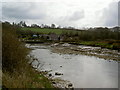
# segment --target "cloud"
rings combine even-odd
[[[120,27],[120,0],[118,3],[118,24]]]
[[[107,26],[113,26],[118,25],[118,2],[114,2],[110,3],[108,7],[103,9],[102,15],[103,14],[101,18],[101,20],[102,20],[104,25]]]
[[[44,7],[43,9],[42,6],[38,8],[36,4],[37,3],[3,3],[2,11],[3,17],[13,18],[18,19],[45,19],[43,18],[47,15],[46,14],[43,10],[44,9],[45,11]],[[37,9],[42,8],[40,10]]]
[[[81,11],[77,11],[72,14],[69,18],[70,21],[76,21],[81,19],[84,18],[84,11],[83,10]]]
[[[52,24],[52,23],[63,26],[67,26],[82,27],[86,27],[105,26],[116,26],[117,24],[117,4],[116,0],[88,0],[66,0],[32,0],[23,2],[23,0],[3,0],[7,2],[5,3],[4,1],[2,4],[2,20],[4,21],[6,20],[12,22],[26,21],[29,25],[34,23],[39,24]]]

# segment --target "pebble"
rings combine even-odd
[[[53,74],[49,74],[50,78],[52,75]]]

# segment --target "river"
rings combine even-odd
[[[61,54],[53,52],[52,51],[50,46],[38,45],[30,45],[29,48],[32,48],[31,55],[38,59],[38,62],[37,61],[34,61],[32,64],[34,68],[36,66],[39,61],[40,64],[37,68],[38,71],[51,71],[48,73],[52,75],[52,78],[59,78],[63,80],[69,81],[73,84],[74,88],[118,88],[118,62],[114,61],[110,61],[95,57],[96,56],[91,56],[71,54]],[[55,75],[56,72],[62,73],[64,75]]]

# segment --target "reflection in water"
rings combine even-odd
[[[32,51],[31,54],[38,58],[39,62],[41,63],[38,69],[43,70],[53,70],[49,73],[53,73],[51,74],[54,75],[54,79],[56,77],[60,77],[62,79],[70,81],[74,86],[76,88],[117,88],[118,86],[118,63],[114,61],[110,62],[106,60],[97,58],[96,57],[92,57],[83,55],[75,55],[61,54],[61,55],[56,53],[52,53],[49,49],[40,49],[40,48]],[[55,72],[59,72],[64,74],[60,76],[55,76]]]

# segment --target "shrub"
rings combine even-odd
[[[2,31],[3,29],[2,36],[2,60],[3,72],[4,70],[9,71],[11,71],[9,72],[16,70],[18,70],[19,71],[21,67],[25,64],[26,64],[27,61],[26,56],[28,54],[28,50],[25,48],[24,44],[21,43],[17,37],[16,33],[17,27],[13,26],[8,23],[3,23],[3,25],[2,23],[3,27]]]

